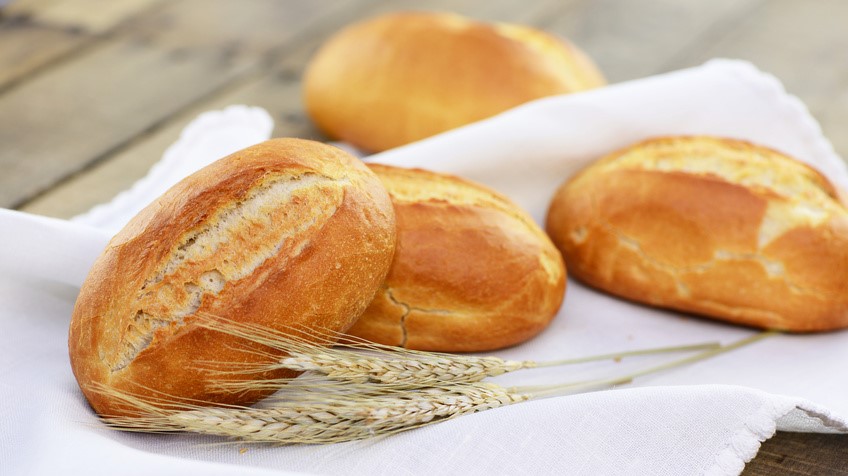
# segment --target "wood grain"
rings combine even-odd
[[[218,91],[127,144],[111,153],[97,164],[57,184],[49,190],[18,206],[22,210],[39,214],[67,218],[83,212],[95,205],[107,201],[136,181],[160,158],[163,151],[178,138],[180,130],[197,115],[208,110],[220,109],[232,104],[260,105],[271,113],[276,123],[275,136],[325,139],[304,113],[301,96],[300,79],[305,65],[317,47],[331,34],[350,22],[393,10],[414,8],[417,3],[411,0],[389,2],[361,2],[356,8],[338,11],[321,24],[313,27],[309,36],[295,46],[276,52],[267,62],[267,69],[240,80]],[[554,0],[534,2],[535,8],[524,8],[522,4],[506,0],[491,1],[467,0],[459,4],[453,0],[440,0],[427,3],[430,9],[447,9],[489,20],[502,20],[518,17],[527,22],[538,21],[562,4]],[[166,15],[160,12],[155,17],[163,19]]]
[[[301,42],[294,38],[273,55],[262,62],[264,68],[247,72],[198,102],[137,135],[130,141],[112,151],[102,160],[85,170],[66,178],[42,194],[20,205],[22,210],[45,215],[67,218],[83,212],[95,205],[107,201],[142,177],[161,156],[165,149],[179,137],[179,133],[191,120],[204,111],[222,108],[232,104],[260,105],[272,112],[277,120],[276,136],[295,136],[305,138],[321,138],[320,134],[300,115],[296,117],[288,112],[301,109],[298,78],[293,77],[276,63],[278,58],[288,58],[293,51],[300,52],[294,55],[305,60],[309,56],[302,53],[315,47],[317,38],[322,38],[348,23],[351,19],[369,12],[368,6],[376,2],[360,1],[358,5],[335,11],[324,17],[320,23],[312,26],[312,35]],[[155,28],[156,24],[169,22],[169,13],[159,12],[153,17],[157,20],[144,19],[145,28]],[[172,47],[181,48],[173,37],[160,40]],[[245,49],[255,55],[259,50],[254,42]],[[193,38],[194,45],[208,40]],[[238,31],[229,35],[238,39]],[[189,14],[189,10],[184,10],[182,14]]]
[[[0,91],[12,86],[18,79],[39,73],[42,67],[54,65],[68,55],[79,54],[99,36],[109,32],[136,14],[164,0],[125,0],[117,2],[109,0],[76,0],[69,2],[59,2],[48,0],[17,0],[3,10],[3,17],[0,23]]]
[[[776,475],[795,476],[829,476],[848,475],[848,435],[840,435],[801,433],[778,432],[774,437],[763,443],[756,458],[747,464],[742,476],[772,476]]]
[[[112,29],[132,17],[164,0],[75,0],[71,1],[33,3],[22,5],[17,5],[18,2],[13,3],[13,11],[23,15],[40,24],[64,27],[71,27],[93,33],[102,33]]]
[[[296,38],[312,32],[325,20],[347,9],[344,2],[331,2],[318,8],[310,0],[249,0],[243,1],[221,0],[184,0],[175,2],[167,2],[160,8],[136,18],[124,31],[129,36],[142,38],[152,46],[167,49],[174,49],[187,52],[220,50],[224,56],[255,59],[274,52],[276,48],[283,47]],[[368,5],[367,0],[360,3]]]
[[[74,51],[91,37],[77,28],[57,28],[36,23],[24,16],[11,17],[0,23],[0,91],[4,90],[11,84],[18,80],[55,61],[66,53]]]
[[[11,172],[0,176],[0,206],[16,207],[33,198],[57,183],[91,165],[140,134],[257,67],[267,53],[306,32],[313,22],[332,13],[331,9],[303,8],[312,3],[307,0],[290,1],[285,3],[292,8],[300,7],[298,17],[280,14],[277,1],[257,1],[237,18],[233,16],[233,2],[223,0],[187,1],[174,4],[183,8],[178,15],[168,15],[169,10],[143,14],[121,35],[109,39],[73,61],[55,68],[0,96],[0,111],[12,111],[0,116],[0,143],[9,144],[0,149],[0,166]],[[238,25],[231,31],[213,28],[205,37],[195,37],[194,10],[213,10],[217,8],[222,21]],[[271,31],[276,30],[275,36],[265,34],[238,39],[236,31]],[[192,33],[183,44],[175,44],[173,38],[182,31]]]
[[[759,4],[763,0],[715,0],[707,2],[696,0],[627,2],[619,0],[584,0],[572,3],[559,15],[550,17],[539,26],[571,39],[591,55],[611,82],[616,82],[644,77],[668,70],[666,63],[691,46],[703,43],[715,28],[746,12],[752,6]]]
[[[760,3],[746,15],[738,19],[711,41],[699,43],[684,56],[675,59],[667,65],[667,69],[675,69],[700,63],[714,57],[730,57],[750,60],[761,69],[777,76],[783,83],[789,93],[797,95],[821,123],[824,131],[844,158],[848,155],[848,52],[848,32],[845,25],[848,18],[848,2],[841,0],[821,0],[814,2],[800,2],[792,0],[773,0]]]
[[[194,100],[225,83],[245,67],[245,63],[228,61],[213,53],[196,52],[190,57],[150,48],[140,41],[124,40],[104,45],[91,54],[25,83],[0,97],[0,110],[14,112],[0,116],[0,167],[9,172],[0,176],[0,206],[13,206],[46,189],[100,157],[118,145],[129,140],[157,121],[188,105]]]
[[[40,10],[48,7],[62,0],[16,0],[9,3],[0,11],[3,15],[12,16],[29,16]]]

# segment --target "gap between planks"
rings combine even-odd
[[[44,73],[88,52],[99,43],[110,33],[121,26],[132,16],[154,8],[166,0],[131,0],[124,2],[108,2],[112,7],[105,10],[92,7],[103,0],[79,0],[59,3],[63,8],[56,9],[57,2],[30,0],[16,0],[3,10],[4,17],[0,17],[0,95],[31,77]]]
[[[613,80],[647,75],[696,63],[722,38],[733,35],[738,30],[748,31],[750,26],[744,17],[761,18],[762,0],[747,0],[740,2],[725,0],[708,4],[688,0],[679,4],[679,10],[669,10],[655,1],[638,5],[621,5],[618,14],[610,14],[608,9],[590,2],[574,1],[557,5],[546,2],[534,2],[519,9],[489,3],[484,13],[475,2],[466,2],[458,10],[462,13],[491,20],[504,19],[535,24],[570,38],[593,54],[603,66],[604,62],[624,65],[617,68],[610,66],[604,68]],[[134,138],[105,156],[102,162],[80,174],[71,177],[59,186],[25,205],[24,210],[60,216],[68,216],[83,211],[96,203],[106,200],[141,176],[177,136],[180,129],[198,113],[236,103],[244,103],[263,106],[270,110],[278,122],[277,135],[291,135],[309,138],[322,138],[304,116],[300,100],[298,78],[308,56],[323,37],[316,35],[305,42],[304,46],[285,52],[271,62],[278,65],[268,70],[257,70],[212,92],[178,114],[159,123],[146,135]],[[649,16],[659,25],[675,25],[671,32],[658,33],[640,30],[629,21],[637,12]],[[662,51],[654,57],[644,57],[626,46],[634,37],[643,39],[637,46],[646,51]],[[392,9],[396,5],[378,4],[373,9],[359,12],[361,17]],[[620,35],[598,36],[595,32],[600,30],[624,32]],[[79,190],[89,190],[86,196],[74,198]],[[98,187],[98,182],[111,183],[111,188]],[[669,41],[684,35],[686,41]],[[649,24],[640,27],[647,30],[656,29]]]
[[[278,122],[277,135],[292,135],[310,138],[321,138],[305,117],[299,95],[299,76],[309,55],[331,30],[314,37],[303,46],[278,58],[279,66],[267,72],[258,72],[245,76],[246,80],[233,82],[214,94],[199,101],[186,111],[166,121],[150,135],[130,142],[95,166],[67,180],[60,185],[21,207],[27,211],[64,217],[82,212],[97,203],[107,200],[117,192],[128,187],[156,161],[167,146],[177,138],[179,130],[198,113],[236,103],[243,103],[267,107]],[[580,45],[591,51],[594,44],[581,27],[582,23],[595,24],[606,16],[604,9],[592,9],[590,2],[573,0],[568,2],[539,1],[527,3],[465,1],[461,5],[446,1],[427,5],[433,8],[447,8],[474,17],[486,20],[506,20],[548,26],[552,31],[574,39]],[[725,15],[735,2],[724,1],[689,18],[697,21],[695,31],[709,18]],[[414,5],[414,1],[400,4],[376,4],[373,9],[359,11],[358,18]],[[627,22],[632,16],[632,12],[617,16],[619,22]],[[583,14],[586,21],[578,24],[567,20]],[[132,172],[121,175],[132,165]],[[664,10],[655,6],[657,15]],[[684,25],[689,31],[693,25]],[[614,29],[621,29],[616,25],[610,25]]]
[[[80,172],[71,175],[47,191],[20,205],[21,210],[53,216],[68,217],[82,212],[96,204],[106,201],[141,177],[160,156],[168,145],[177,139],[179,132],[190,120],[203,111],[221,108],[231,104],[244,104],[264,106],[271,111],[278,123],[277,134],[319,139],[323,138],[312,126],[302,112],[299,81],[300,72],[313,51],[328,35],[357,18],[361,18],[387,11],[414,7],[416,2],[406,0],[402,2],[381,3],[370,2],[368,8],[349,9],[346,13],[332,18],[314,30],[320,33],[311,36],[293,48],[284,48],[269,56],[267,70],[255,69],[223,85],[219,89],[204,96],[172,117],[167,118],[151,127],[148,132],[126,141]],[[486,17],[518,15],[530,22],[534,15],[546,15],[559,4],[554,0],[537,0],[532,8],[522,7],[508,0],[491,1],[477,0],[466,0],[459,10],[463,13]],[[428,3],[430,7],[458,6],[454,0]]]
[[[271,0],[251,2],[255,10],[245,11],[236,3],[223,0],[212,1],[184,0],[136,17],[118,33],[104,40],[96,49],[28,81],[0,96],[0,111],[14,111],[15,115],[0,115],[0,165],[10,172],[0,178],[0,206],[17,206],[47,190],[63,179],[91,165],[158,123],[184,110],[224,85],[260,67],[267,55],[296,41],[318,22],[338,12],[304,0],[286,3],[288,10],[281,10],[278,2]],[[227,28],[209,28],[208,19],[216,5],[219,16],[226,19]],[[201,5],[205,8],[206,21],[195,13]],[[242,31],[251,31],[252,36],[243,39]]]

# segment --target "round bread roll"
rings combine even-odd
[[[800,332],[829,330],[848,326],[848,213],[831,184],[819,172],[776,151],[737,140],[702,137],[675,137],[650,140],[604,157],[564,184],[554,196],[547,218],[547,231],[564,256],[573,276],[594,287],[631,300],[699,314],[734,323],[761,328]]]
[[[151,399],[165,398],[194,403],[249,404],[266,395],[260,392],[232,393],[215,389],[216,378],[234,379],[240,375],[217,375],[209,371],[242,369],[244,364],[269,362],[273,357],[252,352],[248,342],[198,326],[199,316],[207,314],[293,333],[292,326],[344,332],[369,304],[388,271],[395,245],[395,221],[391,202],[377,177],[356,159],[334,147],[296,139],[276,139],[245,149],[218,161],[183,180],[138,214],[115,236],[93,266],[82,287],[73,312],[69,337],[70,360],[75,376],[90,404],[100,415],[125,416],[134,412],[106,394],[110,389]],[[283,372],[262,374],[266,377],[280,378],[295,375]]]
[[[580,91],[605,85],[604,78],[590,59],[569,42],[532,28],[518,25],[481,23],[454,14],[417,12],[387,14],[349,26],[330,38],[313,57],[305,73],[304,86],[306,108],[313,121],[328,135],[348,142],[362,149],[376,152],[413,142],[493,115],[537,98]]]
[[[541,332],[555,316],[562,302],[565,290],[565,269],[561,256],[549,239],[530,217],[507,198],[483,186],[455,177],[425,171],[370,164],[389,192],[394,204],[398,225],[397,249],[389,274],[370,306],[348,333],[379,343],[412,349],[455,352],[487,351],[521,343]]]

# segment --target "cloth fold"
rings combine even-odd
[[[204,115],[192,124],[144,179],[116,199],[68,222],[0,209],[0,343],[0,395],[7,404],[0,408],[0,460],[9,474],[114,473],[245,474],[393,474],[737,474],[774,430],[848,432],[848,375],[848,332],[776,336],[703,362],[645,378],[613,390],[552,398],[487,411],[379,440],[327,446],[253,447],[243,454],[237,445],[209,445],[217,441],[190,435],[143,435],[111,432],[100,427],[74,382],[67,359],[67,326],[78,287],[110,236],[141,208],[180,178],[217,158],[270,136],[273,121],[261,108],[234,107]],[[365,159],[457,174],[487,184],[511,197],[541,221],[554,189],[575,171],[604,154],[651,136],[703,134],[741,138],[777,149],[813,165],[841,187],[848,188],[848,171],[803,105],[785,92],[778,81],[744,62],[719,60],[694,68],[573,95],[543,99],[466,127]],[[718,340],[725,343],[754,334],[752,330],[631,304],[569,281],[565,305],[549,329],[527,344],[494,353],[502,358],[545,360],[623,350]],[[498,378],[500,383],[543,384],[619,374],[669,359],[665,356],[523,372]]]

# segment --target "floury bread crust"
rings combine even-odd
[[[848,212],[833,186],[818,172],[775,151],[736,140],[702,137],[673,137],[650,140],[615,153],[591,165],[561,187],[553,199],[547,218],[547,231],[563,254],[573,276],[595,287],[632,300],[695,313],[743,325],[798,332],[824,331],[848,326]]]
[[[547,96],[576,92],[605,85],[605,80],[591,60],[577,48],[566,41],[533,28],[518,25],[477,22],[455,14],[427,12],[407,12],[387,14],[351,25],[330,38],[311,60],[304,77],[305,104],[309,115],[324,132],[367,150],[377,152],[402,145],[491,116],[529,101]]]
[[[215,374],[203,369],[233,370],[224,363],[258,363],[264,360],[244,342],[197,326],[200,312],[292,332],[291,326],[344,332],[369,304],[388,270],[395,247],[395,222],[391,201],[376,176],[356,159],[333,147],[296,139],[276,139],[254,146],[217,161],[182,181],[137,215],[114,237],[94,265],[81,290],[73,313],[69,338],[71,365],[81,388],[94,409],[102,415],[122,415],[130,411],[97,391],[97,385],[147,397],[238,404],[250,403],[265,395],[222,393],[214,388]],[[293,376],[281,373],[269,377]]]
[[[507,198],[480,185],[451,176],[420,170],[369,164],[371,168],[382,180],[394,203],[398,226],[397,250],[390,272],[374,300],[348,333],[380,343],[421,350],[450,351],[485,351],[513,345],[526,341],[546,328],[559,309],[565,292],[565,269],[560,255],[549,239],[530,217]]]

